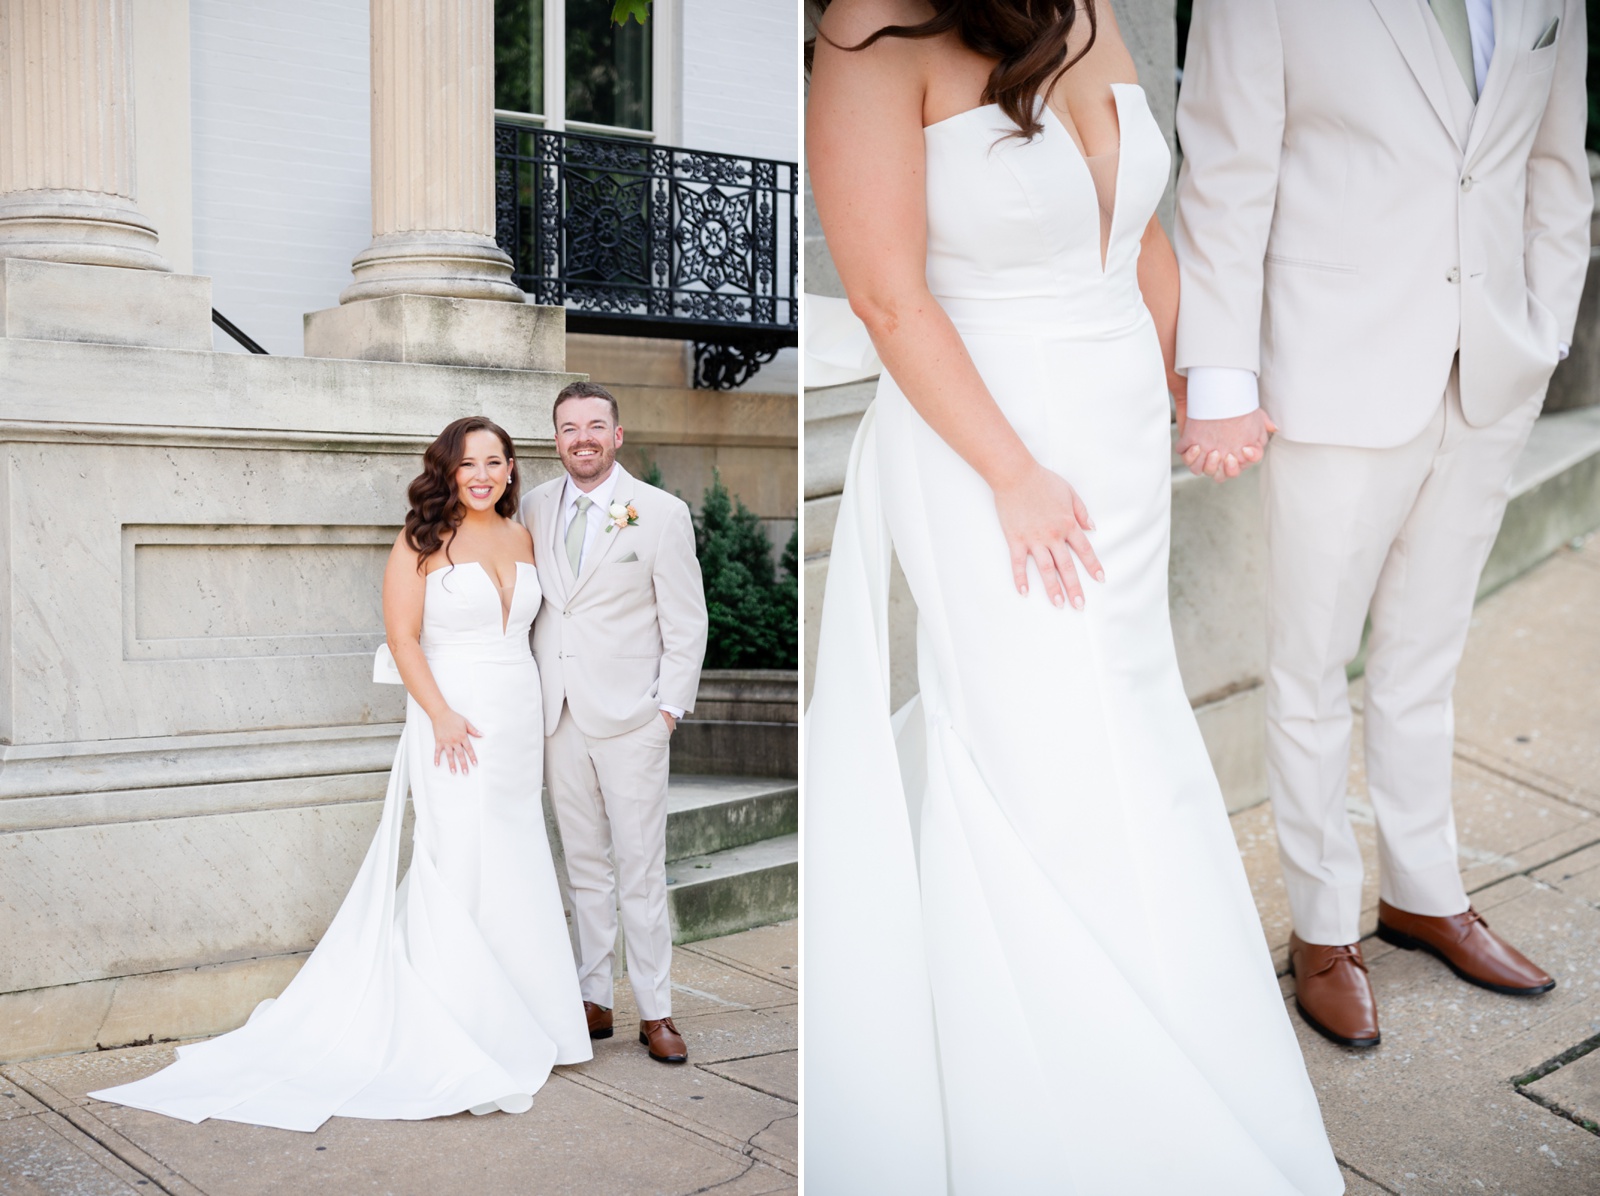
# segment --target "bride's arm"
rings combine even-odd
[[[477,762],[470,738],[482,734],[448,705],[433,676],[420,646],[426,579],[419,567],[418,553],[406,542],[403,531],[397,538],[387,563],[381,592],[386,640],[407,691],[432,720],[435,737],[435,766],[446,756],[451,771],[464,773]]]
[[[1153,319],[1162,352],[1168,387],[1176,400],[1178,429],[1181,437],[1186,419],[1186,379],[1175,371],[1176,338],[1179,303],[1179,270],[1173,249],[1157,217],[1153,215],[1142,238],[1137,274],[1143,300]]]
[[[818,37],[807,114],[807,155],[816,207],[853,311],[863,320],[885,368],[923,419],[990,485],[1011,555],[1015,583],[1020,593],[1027,593],[1027,558],[1032,555],[1052,601],[1082,607],[1082,593],[1071,558],[1075,552],[1094,577],[1104,575],[1083,531],[1093,526],[1080,499],[1063,479],[1039,465],[1005,417],[974,365],[955,327],[928,289],[925,270],[926,242],[925,161],[922,121],[926,43],[886,38],[865,51],[847,52]],[[822,31],[840,45],[854,45],[883,24],[851,4],[830,9]]]

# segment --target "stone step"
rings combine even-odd
[[[794,918],[798,913],[798,835],[793,833],[721,851],[674,861],[667,864],[668,898],[675,943],[685,943]]]
[[[759,841],[797,833],[798,827],[798,788],[793,778],[743,777],[672,774],[668,790],[667,861],[673,861],[725,851]]]

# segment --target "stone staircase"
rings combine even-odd
[[[794,918],[798,912],[798,786],[793,778],[673,774],[669,785],[667,839],[668,898],[675,943],[685,943]]]

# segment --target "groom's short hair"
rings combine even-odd
[[[605,400],[609,405],[614,425],[620,425],[620,413],[617,400],[611,392],[599,384],[588,381],[578,381],[568,385],[559,392],[552,407],[552,418],[554,426],[559,427],[558,411],[561,404],[570,399],[589,398],[597,398]]]

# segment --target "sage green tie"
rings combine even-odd
[[[576,501],[577,512],[568,527],[565,538],[565,547],[574,578],[578,576],[587,526],[587,514],[594,501],[586,495],[580,495]]]
[[[1430,5],[1452,55],[1455,59],[1470,93],[1476,102],[1478,95],[1470,24],[1467,14],[1465,0],[1429,0]]]

